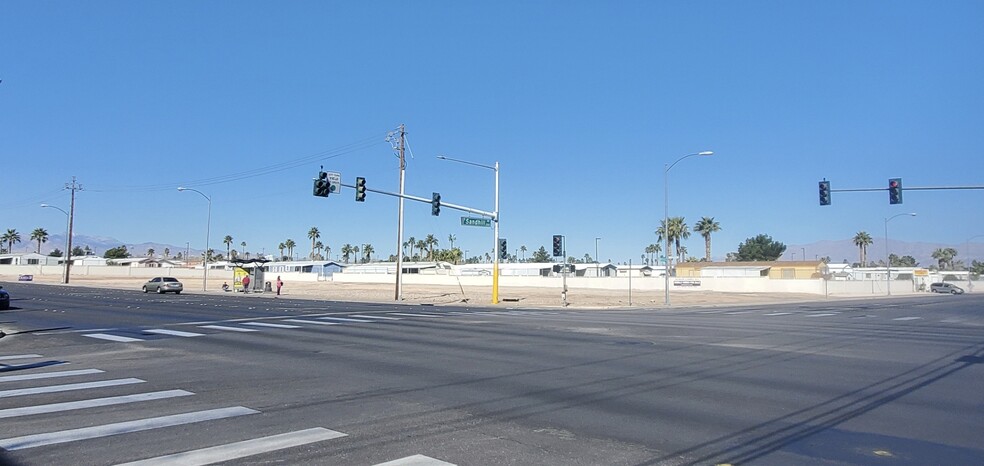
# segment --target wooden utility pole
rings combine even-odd
[[[78,190],[82,190],[82,186],[78,184],[75,176],[73,176],[71,183],[66,183],[65,188],[71,190],[71,200],[69,213],[68,232],[68,251],[66,251],[66,261],[64,283],[68,284],[70,280],[70,271],[72,260],[72,240],[73,234],[74,212],[75,192]]]

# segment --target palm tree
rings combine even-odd
[[[170,257],[170,252],[169,248],[166,247],[164,250],[164,257],[165,259]]]
[[[866,265],[867,259],[866,254],[867,246],[873,243],[871,236],[865,231],[860,231],[853,237],[853,243],[859,247],[860,263],[862,268]]]
[[[233,243],[233,237],[227,234],[224,238],[223,242],[227,247],[227,257],[231,257],[231,252],[230,248],[232,243]]]
[[[434,247],[438,245],[438,241],[433,234],[428,234],[424,240],[429,250],[428,253],[428,259],[433,261],[433,253]]]
[[[7,249],[8,253],[12,253],[12,244],[21,242],[21,238],[19,233],[14,229],[8,229],[5,234],[0,237],[0,242],[4,242],[7,243]]]
[[[349,262],[350,256],[353,252],[353,247],[349,244],[347,243],[342,246],[341,251],[343,261],[347,264]]]
[[[702,217],[699,221],[695,223],[693,230],[696,233],[700,234],[705,240],[705,261],[711,261],[711,234],[721,230],[719,223],[715,221],[713,217]]]
[[[678,263],[684,262],[684,256],[685,252],[682,250],[681,241],[689,238],[691,233],[689,227],[686,223],[684,217],[674,217],[670,219],[670,228],[671,232],[675,232],[674,237],[674,244]]]
[[[448,241],[449,239],[449,249],[453,249],[454,247],[454,243],[456,240],[456,236],[452,234],[449,234]]]
[[[285,243],[282,242],[278,244],[278,248],[280,252],[280,260],[283,260],[284,256],[284,249],[286,249],[286,247]]]
[[[421,252],[425,250],[427,246],[427,245],[426,241],[422,239],[417,241],[416,244],[417,249]],[[418,252],[417,259],[417,260],[421,260],[420,254]]]
[[[359,254],[360,249],[359,246],[352,246],[352,252],[357,258],[360,257]],[[358,260],[355,262],[358,263]]]
[[[48,232],[43,228],[38,227],[34,230],[31,235],[31,240],[37,241],[38,245],[36,253],[40,254],[40,250],[42,243],[47,241],[49,237]]]
[[[522,258],[525,262],[525,252],[528,250],[526,246],[524,245],[520,245],[522,246],[518,249],[521,251],[522,255]]]
[[[243,255],[247,260],[249,257],[248,253],[246,250],[247,243],[244,241],[242,241],[241,244]]]
[[[412,261],[413,255],[413,251],[416,245],[417,245],[417,241],[415,237],[412,236],[408,238],[407,242],[409,243],[410,251],[409,257]]]
[[[948,265],[950,269],[953,269],[953,260],[957,253],[956,249],[950,248],[938,248],[933,252],[932,257],[938,260],[939,270],[946,270]]]
[[[362,249],[365,259],[364,263],[365,262],[371,262],[371,255],[375,252],[373,246],[370,244],[364,244]]]
[[[650,254],[649,263],[653,263],[653,255],[661,252],[661,245],[658,243],[654,244],[646,245],[645,252]]]
[[[151,258],[153,257],[155,253],[155,249],[153,248],[148,248],[147,252],[147,256]]]
[[[311,257],[314,257],[314,252],[316,248],[315,246],[318,239],[320,239],[320,232],[317,227],[312,227],[307,234],[308,238],[312,241],[312,248]]]
[[[296,242],[295,244],[294,240],[288,238],[284,243],[288,251],[288,258],[293,258],[293,250],[295,246],[296,248]]]
[[[324,256],[321,256],[321,251],[324,247],[324,245],[321,241],[317,241],[314,246],[315,246],[315,250],[317,251],[317,257],[320,258]]]

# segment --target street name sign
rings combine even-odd
[[[461,225],[466,226],[491,227],[491,219],[487,218],[465,217],[461,217]]]

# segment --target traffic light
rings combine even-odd
[[[327,173],[323,171],[319,171],[318,177],[314,181],[313,191],[313,195],[319,197],[328,197],[330,190],[330,185]]]
[[[890,204],[903,204],[902,193],[902,178],[893,178],[889,180],[889,188],[888,186]]]
[[[432,195],[432,202],[431,200],[432,208],[432,216],[439,216],[441,207],[441,194],[434,192]]]
[[[553,257],[559,257],[563,256],[563,235],[553,235]]]
[[[366,179],[363,177],[356,177],[355,189],[356,193],[355,200],[358,202],[364,202],[366,195]]]
[[[504,238],[499,238],[498,243],[499,255],[499,259],[504,261],[508,259],[507,240]]]
[[[819,181],[819,200],[821,206],[830,205],[831,201],[830,181]]]

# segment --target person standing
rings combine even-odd
[[[281,293],[281,289],[283,285],[283,281],[282,281],[280,276],[278,276],[276,282],[276,293],[279,297]]]
[[[249,291],[250,278],[249,275],[245,275],[242,279],[242,283],[244,291],[244,293],[248,293]]]

